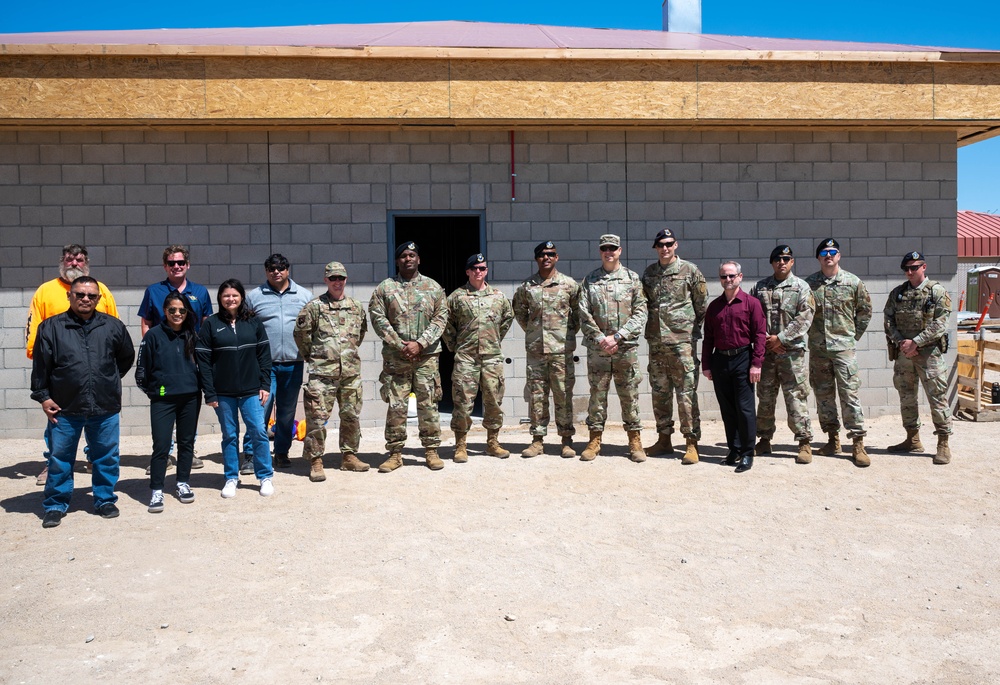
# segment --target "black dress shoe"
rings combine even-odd
[[[743,457],[738,464],[735,469],[735,473],[741,473],[747,471],[751,469],[753,464],[753,455],[748,455]]]
[[[738,455],[734,452],[729,452],[725,459],[724,464],[728,466],[737,466]]]
[[[106,519],[115,518],[119,516],[120,512],[114,503],[106,502],[96,509],[96,513]]]
[[[61,522],[61,519],[66,515],[62,512],[57,510],[50,510],[45,512],[42,522],[42,528],[51,528],[59,526]]]
[[[290,460],[287,454],[282,453],[274,454],[274,466],[278,468],[288,468],[292,465]]]

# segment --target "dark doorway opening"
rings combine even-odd
[[[408,241],[418,243],[420,258],[419,272],[435,280],[445,289],[446,295],[466,283],[465,260],[472,254],[483,251],[484,237],[483,217],[478,214],[427,214],[397,213],[392,216],[390,242],[390,259],[394,256],[395,246]],[[451,413],[453,409],[452,390],[452,376],[454,365],[454,354],[441,345],[440,372],[442,384],[442,400],[439,405],[440,412]],[[482,416],[482,397],[477,395],[473,412],[474,416]],[[389,274],[396,275],[394,258],[389,268]]]

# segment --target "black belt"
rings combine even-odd
[[[718,349],[715,350],[715,353],[730,357],[734,357],[741,353],[750,349],[750,345],[746,345],[741,347],[724,350]]]

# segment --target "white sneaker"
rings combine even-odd
[[[274,494],[274,487],[271,478],[266,478],[261,481],[260,486],[260,495],[266,497],[270,496]]]
[[[148,513],[161,513],[164,509],[164,499],[162,490],[154,490],[151,495],[151,499],[148,508]]]
[[[226,480],[226,483],[221,492],[221,497],[226,498],[230,498],[235,497],[237,490],[238,480],[234,479]]]

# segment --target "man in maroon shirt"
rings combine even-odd
[[[725,261],[720,266],[719,275],[725,292],[713,301],[707,309],[704,327],[702,358],[703,373],[713,384],[724,422],[729,452],[724,463],[736,467],[735,471],[739,473],[752,469],[756,428],[753,384],[760,380],[765,348],[765,320],[760,301],[748,295],[741,289],[743,275],[741,265],[734,261]]]

